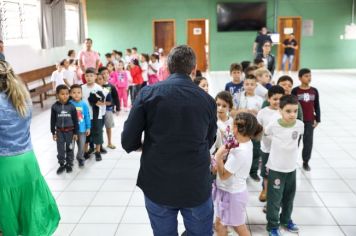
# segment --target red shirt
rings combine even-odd
[[[313,87],[311,87],[308,89],[302,89],[299,87],[297,87],[292,90],[292,94],[298,97],[298,100],[302,107],[303,113],[303,121],[306,122],[314,122],[315,119],[319,124],[320,120],[320,109],[319,98],[319,94],[317,89]]]
[[[135,66],[130,69],[131,77],[132,75],[133,84],[138,85],[142,84],[143,82],[142,71],[140,67],[139,66]]]

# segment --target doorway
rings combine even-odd
[[[206,19],[191,19],[187,20],[187,45],[189,45],[194,51],[196,55],[197,61],[197,69],[203,72],[207,71],[207,70],[209,66],[208,64],[209,60],[209,21]]]
[[[172,48],[176,45],[176,39],[175,20],[173,19],[163,19],[161,20],[153,20],[153,47],[154,51],[158,51],[160,49],[164,50],[163,51],[163,55],[168,55],[168,54]]]
[[[278,32],[280,36],[280,43],[278,47],[278,65],[277,69],[281,71],[282,65],[282,60],[284,52],[283,43],[285,39],[288,39],[289,34],[293,33],[295,37],[296,42],[297,40],[298,47],[295,51],[295,55],[291,71],[298,71],[300,66],[300,56],[302,25],[302,18],[297,16],[298,17],[279,17],[278,20]],[[286,70],[288,67],[288,63],[286,63]]]

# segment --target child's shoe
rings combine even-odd
[[[112,144],[108,144],[107,147],[111,149],[116,149],[116,146]]]
[[[259,182],[261,180],[257,173],[252,173],[254,174],[250,174],[250,177],[257,182]]]
[[[303,169],[306,171],[310,171],[311,170],[309,164],[305,162],[303,164]]]
[[[85,152],[84,155],[85,160],[89,159],[90,157],[90,152],[88,151],[89,152]]]
[[[295,225],[291,219],[288,223],[289,224],[283,224],[282,226],[288,231],[292,233],[298,233],[299,231],[299,229],[296,224]]]
[[[73,170],[71,165],[67,165],[65,166],[66,170],[67,173],[71,173]]]
[[[271,236],[282,236],[282,235],[279,229],[277,228],[272,229],[271,232],[270,230],[268,235]]]
[[[66,168],[64,164],[61,164],[59,168],[57,170],[57,175],[59,175],[64,172]]]
[[[266,215],[267,211],[267,205],[264,205],[263,208],[263,213],[265,213]]]
[[[84,165],[85,161],[83,160],[78,160],[78,165],[80,168],[85,166]]]
[[[267,192],[264,188],[264,190],[262,190],[259,196],[259,201],[264,202],[266,202],[267,196]]]
[[[102,160],[101,153],[99,152],[95,152],[95,157],[96,161],[101,161]]]
[[[88,151],[89,154],[91,154],[95,152],[95,149],[92,147],[90,147]]]
[[[107,152],[108,151],[101,146],[100,149],[100,153],[102,154],[106,154]]]

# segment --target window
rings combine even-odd
[[[0,0],[0,10],[1,34],[4,41],[8,44],[13,44],[20,43],[25,41],[31,43],[39,39],[39,29],[38,25],[39,9],[39,0]]]
[[[66,40],[70,40],[76,42],[80,41],[79,40],[79,12],[78,5],[77,5],[66,3],[65,6],[66,29],[65,32],[66,36],[65,37]]]

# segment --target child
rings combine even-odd
[[[219,149],[215,155],[217,175],[216,183],[216,187],[213,191],[213,195],[216,217],[216,227],[217,235],[227,235],[227,226],[232,226],[235,231],[241,236],[249,236],[250,233],[245,223],[246,211],[246,207],[248,200],[248,194],[246,181],[252,162],[252,152],[253,146],[251,140],[252,137],[256,137],[262,130],[255,117],[249,113],[239,113],[234,120],[233,131],[234,136],[240,146],[228,150],[223,144]],[[227,158],[225,165],[224,161]]]
[[[304,128],[303,145],[302,155],[303,161],[303,169],[306,171],[310,171],[309,163],[311,156],[313,144],[313,136],[314,128],[316,128],[320,122],[320,113],[319,94],[317,89],[310,86],[311,78],[311,73],[310,69],[304,68],[299,71],[298,75],[301,85],[297,87],[292,90],[292,94],[296,96],[302,107],[303,113]]]
[[[255,94],[259,96],[264,100],[265,100],[267,95],[268,90],[272,85],[268,82],[270,82],[270,72],[265,68],[260,68],[255,71],[255,75],[257,79],[257,86],[255,90]]]
[[[280,98],[284,95],[284,89],[280,86],[276,85],[271,87],[268,91],[268,99],[269,105],[258,112],[257,117],[258,122],[262,125],[265,130],[268,125],[273,121],[278,120],[281,116],[279,110],[279,102]],[[265,166],[268,160],[270,149],[270,144],[271,146],[270,140],[267,136],[263,135],[261,141],[260,154],[262,161],[261,172],[261,176],[263,179],[263,189],[258,199],[262,202],[266,202],[267,192],[267,178],[268,174]]]
[[[106,66],[107,71],[108,69],[110,80],[109,79],[110,83],[112,81],[117,81],[118,77],[118,74],[116,70],[114,69],[116,68],[113,62],[108,62]]]
[[[60,85],[66,84],[64,80],[63,73],[63,61],[57,64],[56,65],[56,69],[52,74],[51,76],[52,86],[53,91],[56,91],[56,87]]]
[[[160,66],[159,63],[159,56],[156,54],[151,54],[150,58],[151,60],[148,67],[148,84],[151,85],[157,83],[159,81],[158,78],[158,71]]]
[[[75,106],[77,112],[78,124],[79,126],[77,144],[78,148],[76,157],[78,162],[79,167],[84,167],[84,161],[85,163],[84,154],[84,150],[86,139],[90,134],[90,130],[91,126],[89,108],[87,104],[87,103],[82,100],[82,89],[80,85],[75,84],[71,86],[70,91],[70,95],[72,99],[70,102]]]
[[[158,73],[158,77],[159,81],[163,81],[167,79],[169,77],[170,73],[168,67],[167,61],[167,57],[163,57],[163,55],[160,60],[160,67]]]
[[[99,108],[104,106],[105,108],[104,96],[102,88],[97,84],[95,82],[97,76],[94,68],[88,68],[85,72],[85,76],[87,83],[82,86],[83,100],[88,103],[91,122],[91,127],[90,136],[86,139],[84,159],[89,159],[91,153],[93,150],[88,150],[89,141],[96,145],[95,147],[95,155],[96,161],[102,161],[101,154],[101,146],[103,142],[102,133],[102,116]]]
[[[117,79],[115,80],[112,79],[110,82],[111,84],[115,85],[117,90],[120,107],[122,106],[124,107],[124,111],[128,111],[128,96],[127,92],[129,83],[129,72],[125,70],[124,63],[123,61],[119,61],[118,65],[117,74]]]
[[[137,51],[138,51],[137,47],[132,47],[132,56],[131,54],[132,58],[132,59],[136,59],[139,60],[139,55]]]
[[[249,66],[244,70],[245,78],[251,75],[255,76],[255,71],[259,68],[255,65],[251,65]]]
[[[74,159],[73,142],[77,140],[78,127],[78,123],[77,112],[75,106],[69,102],[69,88],[65,85],[59,85],[56,89],[56,93],[58,100],[51,108],[51,132],[53,136],[53,140],[57,142],[57,149],[58,153],[57,158],[60,166],[57,170],[57,174],[60,174],[64,172],[65,169],[67,173],[72,172],[73,160]]]
[[[99,85],[101,85],[104,89],[104,91],[107,90],[106,101],[106,111],[104,119],[104,122],[106,130],[108,140],[108,144],[107,147],[113,149],[117,148],[116,147],[116,146],[112,144],[112,129],[115,125],[114,121],[113,112],[116,112],[117,116],[119,114],[120,108],[119,96],[115,86],[108,82],[109,80],[109,73],[107,69],[108,68],[102,67],[99,69],[99,73],[103,78],[103,85],[100,81]],[[105,96],[105,91],[104,94]]]
[[[132,59],[133,59],[132,56],[132,50],[129,48],[127,48],[125,52],[125,66],[129,65]]]
[[[204,77],[197,77],[192,81],[206,92],[208,93],[208,82],[206,78]]]
[[[257,86],[257,81],[255,77],[251,75],[247,77],[246,77],[244,81],[244,91],[241,95],[239,103],[237,112],[247,112],[253,114],[255,117],[260,109],[261,109],[263,101],[259,96],[255,95],[255,90]],[[259,152],[260,146],[260,142],[257,140],[253,140],[253,161],[250,172],[250,177],[254,180],[258,182],[260,181],[260,179],[257,173],[258,171],[260,154]]]
[[[147,85],[148,81],[148,71],[149,67],[148,62],[149,62],[149,58],[148,54],[146,54],[142,53],[140,58],[142,74],[143,81],[144,81],[142,86],[141,88]]]
[[[133,59],[130,63],[130,72],[132,79],[133,83],[132,102],[133,105],[135,99],[141,88],[144,82],[142,75],[142,70],[137,59]]]
[[[76,81],[76,74],[74,70],[70,67],[70,63],[68,59],[64,59],[66,60],[63,60],[63,77],[64,81],[67,85],[69,87],[73,85]]]
[[[274,74],[275,66],[275,60],[274,56],[269,52],[271,52],[271,48],[272,46],[271,41],[268,40],[264,42],[262,47],[263,53],[258,55],[256,58],[257,59],[262,59],[266,68],[269,70],[272,75]]]
[[[279,226],[280,224],[289,231],[295,233],[299,231],[298,227],[294,224],[291,218],[293,207],[293,203],[296,190],[296,172],[298,152],[298,142],[299,136],[303,134],[304,130],[303,122],[297,120],[298,100],[294,95],[285,95],[280,98],[280,110],[282,118],[271,122],[265,130],[265,134],[271,139],[271,145],[269,158],[266,166],[269,170],[268,178],[267,197],[268,197],[267,204],[267,231],[269,232],[269,236],[280,236]],[[280,209],[282,210],[280,215]]]
[[[258,67],[258,68],[262,68],[265,67],[264,61],[260,58],[256,58],[255,60],[254,58],[254,65]]]
[[[236,63],[232,63],[230,66],[230,74],[232,78],[232,81],[226,84],[225,87],[225,91],[229,91],[233,98],[233,103],[235,110],[238,105],[240,96],[240,94],[243,90],[243,82],[241,79],[242,70],[242,66],[241,65]]]

